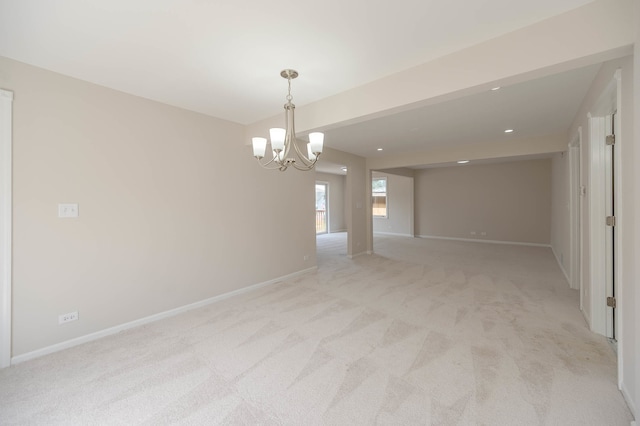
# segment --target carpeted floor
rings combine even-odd
[[[375,238],[375,255],[347,259],[345,234],[319,235],[318,271],[158,322],[8,368],[0,371],[0,424],[50,425],[137,424],[339,425],[380,424],[407,425],[628,425],[632,418],[616,385],[616,359],[605,338],[589,332],[579,311],[577,291],[570,290],[549,249],[383,236]]]

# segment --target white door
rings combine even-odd
[[[606,323],[606,336],[612,339],[616,338],[615,329],[615,303],[611,302],[615,299],[615,287],[616,283],[615,268],[615,250],[616,240],[615,211],[615,144],[616,122],[617,115],[615,112],[611,115],[606,117],[606,132],[607,136],[605,148],[605,213],[607,217],[606,225],[605,246],[606,265],[605,267],[607,304]]]

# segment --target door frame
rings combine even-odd
[[[582,138],[582,127],[579,127],[577,135],[569,145],[570,183],[570,215],[571,219],[570,238],[571,243],[570,250],[571,261],[570,276],[570,288],[580,290],[580,308],[583,309],[582,284],[581,264],[582,252],[582,228],[583,214],[581,206],[582,186],[582,171],[581,160]]]
[[[618,69],[603,92],[593,111],[588,114],[589,122],[589,146],[588,150],[589,166],[588,180],[589,238],[589,259],[582,259],[589,264],[589,280],[585,283],[590,288],[590,314],[589,323],[591,330],[606,337],[610,337],[615,314],[615,323],[619,325],[620,310],[606,306],[606,298],[612,291],[609,275],[619,276],[621,268],[621,256],[616,256],[611,264],[607,265],[606,232],[605,220],[607,213],[605,206],[606,194],[606,150],[605,139],[611,128],[611,115],[615,110],[622,119],[620,73]],[[614,232],[616,236],[620,236],[623,223],[620,206],[621,192],[618,184],[613,193],[615,204],[614,210],[617,214]],[[620,149],[615,149],[613,162],[621,166]],[[620,238],[615,237],[615,247],[611,247],[616,253],[621,253]],[[621,167],[616,166],[614,180],[621,183]],[[619,133],[615,144],[620,144],[621,138]],[[622,329],[618,329],[619,336]]]
[[[12,233],[12,114],[13,92],[0,89],[0,222],[0,368],[11,366],[12,344]]]

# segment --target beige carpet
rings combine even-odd
[[[374,424],[413,425],[629,425],[631,416],[616,386],[616,359],[605,338],[590,333],[578,309],[578,293],[569,289],[549,249],[377,236],[374,255],[347,260],[345,234],[319,236],[319,272],[277,284],[194,311],[0,371],[0,425],[37,425],[136,424],[341,425]]]

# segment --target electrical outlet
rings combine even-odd
[[[303,258],[304,261],[308,261],[309,259],[309,255],[304,255]]]
[[[482,233],[481,231],[481,236],[486,236],[487,234],[487,233],[483,231]]]
[[[472,235],[476,235],[476,231],[471,231],[470,234]]]
[[[76,311],[65,314],[59,316],[59,324],[68,323],[66,322],[74,321],[78,320],[78,312]]]

